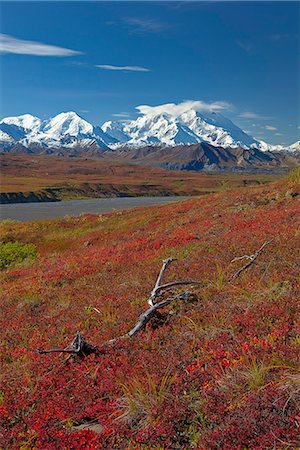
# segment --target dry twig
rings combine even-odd
[[[228,283],[231,283],[237,279],[240,275],[240,274],[251,266],[262,251],[265,247],[267,245],[273,241],[273,239],[264,242],[261,246],[254,254],[250,255],[242,255],[244,256],[234,258],[231,262],[232,263],[239,260],[248,259],[249,261],[242,267],[229,279]]]

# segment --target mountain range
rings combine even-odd
[[[274,152],[283,151],[296,152],[300,151],[300,140],[288,147],[270,145],[249,135],[227,118],[217,112],[199,112],[192,108],[177,114],[168,114],[164,112],[156,112],[154,107],[155,112],[148,112],[134,120],[108,121],[101,126],[94,126],[74,112],[63,112],[50,119],[42,120],[29,114],[25,114],[20,116],[3,118],[0,122],[0,147],[2,151],[39,152],[53,153],[58,149],[72,149],[76,148],[109,151],[119,150],[124,147],[129,148],[137,148],[153,146],[160,147],[188,146],[198,144],[207,144],[226,149],[255,149]]]

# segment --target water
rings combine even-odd
[[[77,216],[81,214],[99,214],[139,207],[161,205],[186,199],[190,197],[173,196],[168,197],[133,197],[111,198],[105,198],[82,200],[73,200],[57,202],[40,202],[28,203],[6,204],[0,205],[0,213],[1,219],[11,219],[19,221],[27,221],[53,219],[62,218],[66,216]]]

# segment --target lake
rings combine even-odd
[[[82,200],[72,200],[57,202],[42,202],[26,203],[4,204],[0,205],[0,213],[1,219],[11,219],[19,221],[27,221],[53,219],[62,218],[66,216],[77,216],[83,214],[101,214],[138,207],[161,205],[190,198],[191,197],[171,196],[169,197],[127,197],[105,198]]]

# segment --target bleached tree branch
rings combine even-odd
[[[165,272],[170,265],[171,264],[177,259],[175,258],[168,258],[164,260],[163,259],[163,264],[162,266],[155,285],[152,291],[148,300],[148,304],[151,306],[153,306],[163,278]]]
[[[189,292],[185,292],[174,296],[170,297],[155,304],[148,309],[148,310],[141,314],[138,321],[134,327],[127,333],[129,337],[133,336],[143,329],[156,313],[157,311],[158,310],[166,306],[175,301],[186,301],[190,298],[190,294]]]
[[[113,345],[121,340],[132,337],[144,329],[149,322],[156,314],[158,310],[163,308],[171,303],[175,301],[188,301],[191,296],[191,293],[186,291],[169,297],[155,303],[155,301],[161,292],[176,286],[199,284],[202,284],[200,282],[191,280],[175,281],[163,284],[161,284],[166,271],[170,264],[176,259],[172,258],[168,258],[164,260],[156,282],[148,300],[149,308],[139,316],[138,320],[132,329],[131,329],[125,334],[110,340],[102,345],[100,348],[92,345],[84,341],[79,331],[77,331],[76,335],[70,346],[63,349],[54,349],[46,350],[40,349],[36,351],[41,354],[52,353],[69,353],[69,358],[72,356],[78,356],[83,357],[92,353],[99,354],[104,352],[105,347]],[[251,255],[246,255],[234,258],[231,262],[247,259],[249,261],[232,276],[228,282],[231,283],[237,279],[241,273],[251,266],[262,251],[273,239],[263,243],[257,251]],[[98,309],[93,307],[92,309],[98,313],[101,313]]]
[[[77,355],[83,357],[96,352],[97,348],[92,345],[84,341],[79,331],[77,331],[75,337],[72,342],[69,346],[63,349],[53,349],[47,350],[39,349],[36,351],[40,354],[53,353],[67,353],[71,355]]]
[[[265,241],[257,251],[251,255],[242,255],[244,256],[234,258],[231,262],[232,263],[239,260],[248,259],[249,261],[242,267],[236,272],[234,274],[229,280],[228,283],[232,283],[234,281],[240,276],[242,272],[249,268],[254,262],[259,255],[265,247],[273,241],[273,239],[270,240],[266,241]]]
[[[194,284],[201,284],[196,281],[176,281],[165,284],[161,284],[166,270],[175,259],[176,258],[168,258],[163,261],[161,269],[154,287],[148,300],[150,308],[141,314],[137,322],[131,330],[124,335],[115,338],[103,344],[103,348],[108,345],[109,346],[115,344],[117,341],[132,337],[145,328],[147,324],[155,315],[158,310],[177,300],[188,300],[190,293],[186,292],[175,295],[156,303],[154,302],[161,291],[169,289],[176,286]],[[85,356],[92,353],[101,353],[101,349],[85,342],[82,338],[79,331],[78,331],[71,345],[63,349],[37,350],[37,352],[41,354],[52,353],[67,353],[74,356]],[[101,313],[98,309],[93,307],[92,309],[98,313]]]

